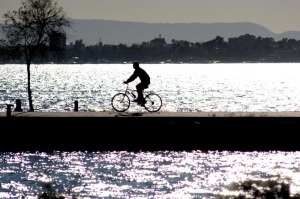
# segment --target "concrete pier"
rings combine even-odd
[[[12,112],[10,118],[4,113],[0,113],[1,139],[0,151],[104,151],[146,151],[169,150],[181,151],[200,150],[257,151],[283,150],[284,151],[296,151],[300,150],[299,134],[300,134],[300,112],[166,112],[150,113],[146,112],[142,113],[128,112],[121,113],[111,112]]]

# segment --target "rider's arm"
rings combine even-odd
[[[122,82],[126,84],[131,82],[135,80],[138,76],[136,71],[124,82]]]

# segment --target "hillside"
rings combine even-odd
[[[280,34],[276,34],[264,27],[260,25],[252,23],[213,23],[209,24],[205,23],[177,23],[173,24],[165,23],[151,23],[129,22],[102,20],[83,20],[76,19],[72,20],[73,28],[68,31],[68,42],[74,42],[75,40],[82,39],[85,44],[90,45],[97,44],[100,40],[105,44],[121,44],[119,43],[130,45],[134,43],[141,43],[144,41],[149,41],[160,36],[166,39],[167,43],[171,43],[172,39],[179,40],[186,40],[194,43],[197,42],[203,42],[211,40],[218,36],[223,37],[226,41],[231,37],[237,37],[241,35],[248,34],[264,37],[272,37],[277,41],[286,38],[300,40],[300,31],[291,31]]]
[[[237,37],[241,35],[248,34],[264,37],[270,37],[277,41],[284,38],[300,40],[300,31],[288,31],[280,34],[276,34],[264,27],[260,25],[252,23],[176,23],[172,24],[168,23],[153,23],[131,22],[100,20],[92,20],[72,19],[72,28],[67,30],[67,42],[69,43],[81,39],[87,45],[93,45],[101,41],[105,44],[121,44],[119,43],[130,45],[137,42],[139,44],[145,41],[147,42],[160,36],[166,39],[167,43],[171,43],[172,39],[179,40],[186,40],[190,42],[205,42],[213,39],[217,36],[223,37],[226,41],[232,37]],[[0,32],[0,39],[3,37]]]

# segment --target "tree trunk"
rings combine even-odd
[[[32,99],[32,94],[30,80],[30,61],[27,61],[27,80],[28,80],[27,84],[28,84],[27,88],[28,92],[29,106],[29,110],[30,112],[34,112],[33,104]]]

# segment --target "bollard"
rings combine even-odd
[[[16,101],[16,108],[13,110],[17,112],[22,112],[23,111],[21,107],[21,101],[22,100],[18,99]]]
[[[77,99],[74,103],[75,107],[74,105],[74,111],[77,112],[78,112],[78,103]]]
[[[7,117],[11,117],[11,107],[14,105],[10,104],[7,104]]]

